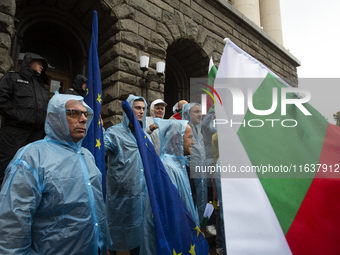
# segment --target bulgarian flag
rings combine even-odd
[[[216,109],[220,162],[222,174],[222,192],[227,254],[231,255],[258,254],[307,254],[340,254],[340,143],[340,128],[327,122],[325,118],[308,103],[303,103],[299,107],[297,102],[307,101],[308,90],[299,94],[285,92],[294,90],[266,67],[227,39],[215,81],[215,88],[222,100],[223,106],[217,104]],[[281,105],[281,94],[296,104]],[[262,111],[269,110],[267,115],[253,114],[257,110]],[[243,172],[251,169],[257,169],[258,172]],[[244,104],[239,104],[240,99],[244,99]],[[285,108],[286,114],[281,111]]]
[[[213,62],[212,56],[210,59],[209,65],[208,80],[207,84],[213,88],[214,88],[214,81],[217,73],[217,69]],[[209,110],[211,106],[215,105],[214,104],[214,102],[212,98],[214,95],[213,89],[210,89],[210,94],[211,92],[212,97],[207,97],[207,109]]]

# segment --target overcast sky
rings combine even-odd
[[[340,110],[340,100],[338,99],[340,95],[340,34],[339,30],[340,26],[340,0],[280,0],[284,47],[290,51],[293,55],[301,61],[301,67],[297,68],[300,81],[300,87],[309,90],[312,96],[310,103],[323,115],[327,118],[329,122],[335,124],[332,115]]]

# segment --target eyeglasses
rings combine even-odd
[[[93,115],[93,114],[86,111],[83,111],[75,109],[66,109],[66,112],[70,112],[70,114],[66,114],[72,118],[78,119],[80,118],[83,113],[84,115],[87,119],[87,120],[91,120]]]

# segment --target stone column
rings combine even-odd
[[[280,4],[280,0],[259,0],[260,2],[260,7],[261,27],[262,25],[264,31],[280,44],[283,45],[282,27],[281,20]]]
[[[13,60],[14,69],[12,70],[17,71],[19,55],[20,47],[20,45],[22,41],[22,36],[21,36],[16,33],[15,33],[12,39],[11,50],[11,57]]]
[[[259,4],[259,0],[236,0],[231,3],[233,3],[232,5],[243,14],[257,25],[260,27],[260,15]]]
[[[11,58],[10,59],[11,38],[14,34],[15,29],[14,26],[14,17],[16,8],[16,4],[15,0],[1,0],[0,9],[0,65],[0,78],[13,66],[13,62]]]

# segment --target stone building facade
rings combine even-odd
[[[297,66],[301,65],[297,59],[259,27],[234,7],[232,1],[220,0],[75,0],[2,0],[0,4],[0,77],[8,70],[16,70],[20,65],[20,54],[31,50],[45,57],[50,63],[49,73],[55,81],[60,83],[63,90],[70,86],[72,78],[78,73],[86,75],[87,69],[87,58],[89,49],[93,9],[98,12],[99,32],[99,52],[103,92],[103,100],[102,115],[104,119],[104,128],[119,123],[122,115],[121,103],[130,93],[146,96],[147,89],[140,84],[142,73],[139,67],[139,58],[144,55],[150,57],[149,70],[155,77],[156,62],[161,61],[166,62],[166,70],[161,83],[151,82],[148,97],[149,103],[158,98],[164,99],[168,104],[167,114],[169,115],[173,104],[180,99],[189,99],[189,78],[207,77],[210,56],[218,66],[224,48],[223,39],[228,37],[244,50],[267,66],[282,78],[287,78],[292,85],[297,86]]]

